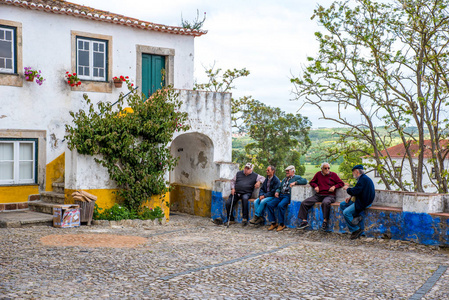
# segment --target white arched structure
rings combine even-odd
[[[173,171],[170,172],[170,183],[172,183],[199,187],[208,189],[212,189],[216,175],[216,169],[214,161],[214,147],[211,139],[207,136],[201,133],[195,132],[180,135],[174,139],[171,145],[171,155],[179,159],[178,164]]]

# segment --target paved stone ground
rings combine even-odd
[[[142,227],[100,226],[61,229],[50,227],[0,228],[0,299],[31,299],[64,298],[97,299],[101,298],[122,299],[410,299],[424,285],[430,289],[422,299],[449,299],[449,271],[444,271],[443,275],[434,282],[427,282],[440,266],[449,266],[449,253],[444,249],[397,241],[362,238],[351,242],[347,235],[291,230],[280,232],[269,232],[264,228],[241,227],[238,223],[228,228],[215,225],[205,218],[176,214],[167,225]],[[40,239],[52,235],[65,235],[69,237],[74,234],[99,234],[99,239],[106,235],[116,235],[147,238],[147,242],[132,248],[73,246],[45,246]]]

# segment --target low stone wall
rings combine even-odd
[[[417,193],[385,190],[376,190],[376,195],[372,206],[380,206],[396,208],[401,208],[403,211],[421,213],[433,213],[448,212],[449,195],[445,194]],[[308,184],[303,186],[294,186],[292,190],[292,200],[301,201],[313,195],[316,192]],[[338,189],[336,195],[336,202],[342,202],[349,196],[346,191],[342,189]]]
[[[428,245],[442,245],[449,246],[449,213],[444,212],[445,204],[447,202],[446,195],[434,194],[425,194],[390,191],[376,190],[376,198],[372,206],[364,212],[364,218],[363,222],[364,234],[368,237],[379,237],[410,241]],[[295,186],[292,191],[292,200],[287,210],[286,223],[287,227],[294,228],[299,225],[298,215],[301,201],[312,195],[314,191],[310,186]],[[337,193],[337,202],[332,205],[329,221],[329,232],[348,233],[347,226],[338,203],[349,197],[344,190],[340,189]],[[227,221],[226,211],[224,203],[225,199],[220,192],[212,191],[211,217],[215,219],[219,217]],[[323,216],[319,202],[309,212],[308,219],[311,230],[318,230],[322,224]],[[241,223],[241,202],[239,201],[236,210],[236,221]],[[254,216],[254,207],[252,202],[250,208],[250,216]]]

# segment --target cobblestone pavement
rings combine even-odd
[[[61,229],[49,227],[41,227],[0,229],[0,299],[29,299],[64,298],[97,299],[101,298],[122,299],[410,299],[423,286],[428,288],[423,299],[449,299],[449,271],[444,271],[443,275],[434,282],[428,282],[438,268],[449,266],[449,253],[445,249],[397,241],[365,238],[350,242],[348,235],[304,231],[288,230],[281,232],[269,232],[264,228],[242,227],[238,223],[227,229],[223,226],[216,226],[206,218],[178,214],[171,217],[169,224],[136,228],[120,226],[97,226]],[[68,235],[87,234],[133,236],[146,238],[147,242],[133,248],[125,248],[73,246],[45,246],[39,239],[54,234]]]

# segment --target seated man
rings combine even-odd
[[[286,228],[284,221],[285,216],[286,208],[289,204],[291,200],[291,188],[295,185],[303,185],[307,184],[307,180],[298,175],[295,175],[295,167],[292,165],[285,168],[286,176],[281,183],[280,187],[276,190],[275,197],[267,202],[268,218],[272,225],[268,229],[269,231],[273,230],[277,228],[277,231],[281,231]],[[278,216],[279,226],[276,220],[274,211],[277,206],[278,210]]]
[[[360,213],[370,206],[374,200],[375,196],[375,189],[372,180],[366,175],[364,173],[363,165],[357,165],[352,168],[353,177],[358,181],[354,188],[343,187],[347,192],[355,200],[351,201],[351,197],[346,198],[345,201],[340,203],[340,207],[351,234],[350,239],[358,239],[362,232],[362,228],[358,225],[362,219]]]
[[[323,213],[323,222],[321,230],[326,231],[329,217],[331,204],[336,201],[336,189],[340,188],[344,186],[343,182],[336,173],[330,171],[330,164],[326,162],[321,164],[321,171],[316,173],[311,181],[309,181],[310,186],[314,188],[316,194],[302,201],[299,211],[298,218],[302,220],[299,229],[306,229],[309,225],[307,221],[308,210],[317,202],[322,202],[321,206]]]
[[[249,212],[249,208],[248,201],[252,194],[255,188],[259,188],[261,183],[264,182],[265,178],[257,173],[252,172],[253,166],[251,163],[247,163],[245,166],[243,171],[239,171],[234,177],[231,181],[231,195],[226,202],[226,207],[228,219],[232,225],[235,221],[233,210],[231,213],[231,201],[233,209],[235,207],[237,202],[241,199],[242,201],[242,226],[246,226],[248,224]]]
[[[266,172],[267,176],[265,181],[263,183],[261,188],[259,192],[259,198],[254,201],[254,207],[255,211],[254,218],[249,223],[257,225],[259,224],[263,224],[264,220],[263,213],[267,202],[274,197],[275,191],[280,187],[280,181],[278,177],[274,175],[275,173],[275,167],[270,165],[267,168]]]

